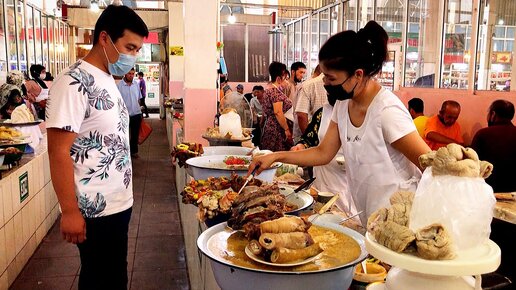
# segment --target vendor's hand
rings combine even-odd
[[[61,217],[60,228],[63,239],[70,243],[76,244],[81,243],[86,239],[86,224],[84,219],[82,215],[78,209],[77,211],[73,211],[68,213],[63,213]]]
[[[298,151],[306,149],[306,147],[302,144],[298,144],[296,145],[292,147],[291,147],[290,151]]]
[[[255,168],[255,167],[259,167],[256,172],[254,176],[258,175],[264,170],[270,167],[276,160],[276,154],[271,153],[273,154],[269,154],[258,156],[253,157],[253,159],[249,167],[247,176],[248,176],[252,173]]]

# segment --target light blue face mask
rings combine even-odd
[[[118,76],[123,76],[131,70],[134,66],[136,62],[136,56],[120,53],[112,41],[110,37],[109,38],[113,46],[119,55],[118,60],[114,63],[110,63],[106,53],[105,48],[104,47],[104,52],[108,61],[108,69],[110,74]]]

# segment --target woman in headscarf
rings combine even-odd
[[[20,105],[24,103],[21,92],[20,88],[14,85],[10,84],[3,84],[0,88],[0,119],[11,119],[11,114],[14,109]]]
[[[43,79],[46,78],[46,69],[44,66],[37,64],[31,66],[29,70],[31,79],[27,81],[25,85],[27,89],[27,96],[29,100],[34,103],[34,106],[36,110],[37,116],[40,119],[45,119],[45,114],[46,100],[48,97],[48,87]]]

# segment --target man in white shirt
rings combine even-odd
[[[135,71],[133,67],[117,85],[128,111],[130,119],[129,122],[129,130],[130,148],[131,156],[134,158],[139,158],[138,151],[138,144],[139,130],[141,125],[142,119],[142,113],[140,105],[140,101],[142,97],[141,91],[138,82],[134,79]]]
[[[297,102],[295,109],[295,113],[301,133],[304,133],[309,123],[310,119],[316,111],[322,107],[327,101],[327,92],[324,87],[324,82],[323,80],[324,74],[319,74],[313,78],[303,83],[303,85],[299,92]],[[316,67],[314,74],[319,71]]]
[[[62,214],[60,228],[63,238],[72,243],[77,244],[80,253],[81,265],[78,287],[81,290],[100,289],[127,289],[127,264],[128,230],[133,203],[132,180],[132,168],[129,145],[129,114],[112,75],[122,76],[135,66],[136,56],[143,44],[143,38],[148,36],[147,26],[135,12],[126,6],[118,6],[108,5],[97,20],[94,31],[93,47],[88,55],[63,71],[55,80],[49,94],[46,123],[51,176]]]
[[[306,65],[301,62],[294,62],[291,66],[290,74],[290,78],[287,80],[288,86],[286,90],[286,94],[292,102],[292,108],[285,113],[285,117],[293,122],[294,126],[293,131],[293,137],[296,142],[302,134],[302,133],[299,129],[298,123],[294,113],[297,102],[298,95],[301,88],[304,77],[306,73]]]

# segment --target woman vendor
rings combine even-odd
[[[342,147],[345,159],[350,191],[358,211],[365,210],[360,216],[363,225],[366,225],[367,217],[376,210],[389,204],[389,197],[398,190],[410,190],[415,191],[417,183],[421,176],[418,160],[419,156],[431,150],[418,134],[409,113],[399,98],[376,82],[373,78],[381,69],[387,55],[388,36],[384,29],[374,21],[370,21],[364,28],[357,32],[345,31],[332,36],[322,47],[319,53],[319,60],[324,77],[325,87],[329,95],[339,100],[335,105],[329,126],[322,142],[316,147],[301,151],[279,152],[254,158],[249,173],[259,164],[258,173],[276,161],[307,166],[319,166],[329,163]]]
[[[343,151],[341,147],[329,164],[313,167],[313,176],[316,177],[313,185],[317,190],[327,192],[338,193],[340,197],[336,203],[337,207],[349,215],[354,215],[357,211],[348,188],[347,178],[345,169],[343,165],[338,164],[337,157],[343,157]],[[304,133],[296,145],[291,148],[291,151],[297,151],[317,146],[324,138],[331,120],[334,106],[337,100],[335,95],[328,95],[328,102],[315,112]]]

